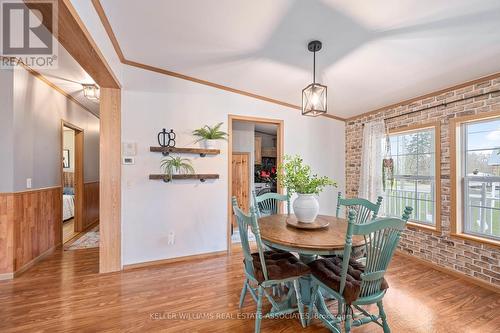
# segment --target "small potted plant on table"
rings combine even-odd
[[[284,162],[278,166],[278,179],[287,190],[289,195],[297,193],[298,197],[293,201],[293,210],[298,221],[304,223],[310,223],[314,222],[319,212],[319,204],[317,197],[323,190],[327,186],[337,186],[336,182],[325,176],[319,178],[316,174],[312,174],[310,166],[303,164],[303,159],[297,155],[293,157],[287,156],[284,157]]]
[[[221,130],[220,129],[223,123],[221,122],[214,126],[210,126],[206,125],[201,128],[194,130],[192,134],[198,139],[194,142],[203,142],[204,148],[209,149],[214,149],[216,146],[216,140],[227,140],[227,133]]]

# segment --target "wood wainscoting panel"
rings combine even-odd
[[[14,241],[15,251],[14,270],[19,271],[38,257],[61,243],[62,204],[61,195],[61,187],[52,188],[30,191],[13,193],[14,201]]]
[[[84,229],[86,229],[93,224],[99,219],[99,181],[94,182],[88,182],[84,184],[84,201],[83,205],[84,209],[84,220],[83,225]]]
[[[10,193],[1,193],[0,196],[0,274],[6,274],[14,272],[14,230],[13,232],[14,225],[14,196]]]

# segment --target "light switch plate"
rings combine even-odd
[[[31,189],[32,187],[32,178],[27,178],[26,181],[26,187],[27,189]]]
[[[174,245],[175,243],[175,234],[172,230],[168,235],[168,245]]]
[[[125,156],[136,156],[137,152],[137,143],[133,142],[123,142],[122,145],[122,155]]]

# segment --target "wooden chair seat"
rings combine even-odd
[[[343,257],[338,256],[316,260],[310,264],[312,275],[312,295],[310,303],[314,305],[310,307],[308,317],[310,322],[315,311],[319,312],[318,307],[326,314],[318,317],[331,331],[341,333],[340,324],[344,323],[344,332],[349,333],[352,326],[361,326],[372,322],[380,325],[385,333],[391,333],[383,306],[383,301],[388,285],[384,277],[400,238],[412,211],[412,207],[406,207],[401,219],[395,218],[381,218],[362,223],[357,223],[355,209],[350,209],[348,215],[348,224]],[[366,260],[366,267],[351,257],[353,236],[365,236]],[[333,315],[322,298],[324,293],[332,296],[338,301],[337,308],[337,315]],[[362,308],[376,303],[379,311],[378,315],[371,313],[369,308]],[[319,303],[315,302],[319,297]],[[355,313],[354,310],[360,311]]]
[[[319,259],[309,263],[312,275],[329,287],[333,290],[340,292],[343,258],[335,256],[330,258]],[[361,291],[362,275],[365,270],[365,266],[354,259],[352,257],[349,262],[344,290],[342,294],[345,300],[346,304],[350,304],[358,299]],[[381,284],[380,291],[386,290],[389,286],[386,280],[384,279]]]
[[[268,277],[269,280],[281,280],[306,275],[310,273],[310,268],[305,264],[300,261],[292,254],[288,252],[273,250],[263,252]],[[259,253],[252,253],[254,271],[256,279],[261,283],[265,280],[259,255]]]
[[[250,207],[250,215],[245,214],[238,206],[236,197],[232,197],[233,210],[237,221],[244,258],[244,265],[245,279],[240,297],[239,307],[242,308],[247,292],[257,302],[257,310],[255,316],[255,332],[260,333],[261,318],[275,318],[298,311],[301,324],[305,328],[306,322],[304,307],[300,290],[299,278],[305,274],[309,274],[310,270],[308,266],[302,263],[290,253],[276,250],[264,251],[264,244],[261,238],[257,216],[257,210],[255,206]],[[262,310],[262,303],[265,298],[273,305],[267,314],[263,315]],[[254,234],[257,252],[252,253],[248,235],[250,231]],[[282,297],[275,299],[275,292],[284,285],[286,294]],[[272,295],[268,291],[269,287],[273,291]]]

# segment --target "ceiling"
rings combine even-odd
[[[276,135],[277,133],[278,126],[273,124],[261,123],[255,123],[255,131],[271,135]]]
[[[42,75],[48,80],[76,99],[81,104],[90,111],[97,116],[99,115],[99,102],[87,99],[83,94],[82,84],[94,84],[95,82],[69,53],[59,44],[58,53],[58,67],[55,69],[36,69],[36,71]]]
[[[220,0],[216,2],[199,0],[152,0],[146,1],[124,0],[118,1],[100,0],[124,54],[127,59],[217,83],[301,106],[301,90],[312,81],[312,55],[306,48],[308,41],[319,38],[323,43],[323,49],[316,55],[319,82],[328,85],[328,113],[342,117],[349,117],[500,71],[500,0],[381,0],[377,1],[355,0],[310,0],[306,1],[274,0]]]

